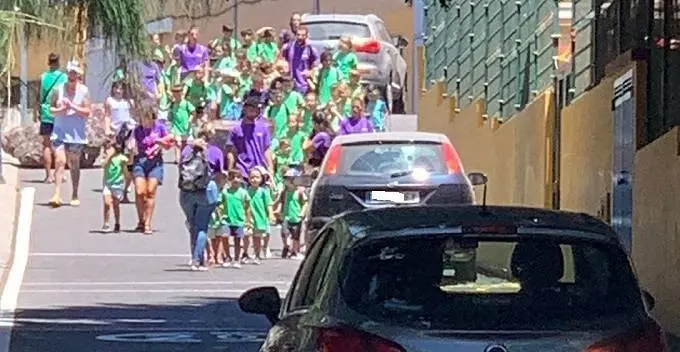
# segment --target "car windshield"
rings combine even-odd
[[[358,175],[375,174],[400,176],[405,175],[417,168],[424,169],[432,174],[443,173],[445,169],[441,149],[441,144],[429,143],[381,142],[381,144],[372,143],[343,145],[338,171],[338,175]]]
[[[320,21],[316,22],[310,22],[302,24],[307,27],[308,31],[309,39],[314,40],[335,40],[339,39],[343,36],[357,37],[362,38],[367,38],[371,36],[369,27],[365,24],[349,22],[329,21]]]
[[[606,321],[621,322],[621,318],[636,319],[643,310],[639,292],[625,253],[617,248],[587,241],[561,240],[541,240],[505,236],[465,237],[465,241],[435,236],[420,235],[406,238],[373,239],[367,238],[355,248],[342,270],[340,281],[343,297],[349,307],[373,320],[434,329],[490,330],[562,330],[579,329]]]

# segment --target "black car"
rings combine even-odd
[[[310,203],[305,225],[307,238],[311,239],[317,231],[333,216],[348,211],[399,205],[426,204],[473,204],[475,200],[472,185],[465,173],[457,152],[446,136],[442,134],[419,132],[386,132],[384,133],[356,134],[336,137],[322,164],[318,177],[311,184]]]
[[[570,352],[627,351],[668,351],[660,326],[647,314],[655,302],[649,294],[640,290],[628,257],[616,234],[609,226],[589,215],[529,208],[474,205],[470,206],[410,206],[358,211],[336,217],[318,232],[283,301],[275,287],[255,288],[244,293],[238,301],[242,311],[266,315],[273,325],[262,347],[261,352],[288,351],[392,352],[429,351],[495,352],[552,351]],[[464,247],[475,252],[476,277],[471,283],[455,280],[456,263],[450,257]]]

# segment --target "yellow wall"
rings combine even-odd
[[[459,153],[467,172],[474,171],[483,171],[489,176],[488,202],[495,204],[512,204],[544,207],[549,205],[550,193],[547,188],[549,172],[547,167],[549,153],[550,123],[553,112],[552,93],[549,91],[540,95],[524,110],[504,124],[496,126],[481,116],[481,101],[471,105],[455,114],[455,99],[442,97],[443,86],[440,82],[437,86],[421,95],[418,125],[420,130],[444,133],[450,138]]]
[[[680,128],[677,127],[638,151],[635,158],[634,181],[634,208],[633,225],[634,231],[632,255],[643,287],[649,291],[656,298],[657,304],[654,313],[665,328],[676,334],[680,334],[680,254],[680,170],[680,159],[678,152]]]
[[[489,175],[489,202],[496,204],[520,204],[530,206],[549,206],[549,147],[552,106],[550,92],[541,95],[524,110],[501,126],[492,126],[481,117],[481,101],[455,114],[455,99],[445,97],[443,84],[437,84],[420,96],[419,130],[445,133],[457,148],[467,171],[483,171]],[[669,332],[680,333],[680,226],[680,126],[636,152],[634,171],[633,259],[643,288],[651,292],[657,299],[657,305],[653,313]],[[613,134],[611,103],[613,95],[613,81],[622,73],[636,65],[629,64],[617,67],[611,76],[564,108],[561,119],[561,161],[560,184],[562,209],[602,216],[608,211],[607,195],[611,190],[611,174]],[[637,69],[635,85],[638,99],[644,97],[643,70]]]

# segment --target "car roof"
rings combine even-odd
[[[314,22],[330,22],[334,21],[343,22],[366,23],[378,20],[380,19],[375,15],[370,14],[366,15],[350,14],[331,14],[304,14],[301,19],[301,22],[305,23]]]
[[[376,144],[382,141],[393,141],[416,142],[425,142],[446,144],[450,143],[449,139],[444,135],[439,133],[419,132],[380,132],[378,133],[363,133],[337,136],[333,141],[332,145],[342,145],[356,143],[375,141]]]
[[[371,209],[353,212],[348,212],[337,216],[336,219],[346,223],[350,227],[360,228],[362,233],[391,232],[396,236],[400,233],[408,235],[410,230],[415,233],[419,230],[437,228],[443,231],[457,227],[480,226],[515,226],[525,228],[547,228],[566,231],[583,232],[600,235],[603,240],[618,239],[612,228],[600,220],[588,214],[527,207],[513,206],[452,205],[418,205],[416,206],[400,206]]]

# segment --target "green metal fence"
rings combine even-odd
[[[438,0],[426,0],[426,82],[445,81],[448,95],[457,96],[458,108],[464,108],[478,98],[483,98],[486,103],[487,115],[506,120],[523,108],[533,95],[551,85],[553,81],[555,48],[554,35],[559,33],[558,5],[556,0],[531,0],[517,1],[501,0],[473,1],[451,0],[448,8],[441,8]]]

